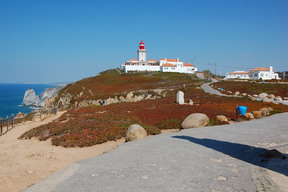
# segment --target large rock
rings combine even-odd
[[[193,100],[189,99],[188,101],[188,105],[193,105],[194,104]]]
[[[26,90],[23,100],[22,104],[24,105],[28,105],[37,106],[39,105],[40,101],[39,97],[37,96],[34,90],[35,89],[29,89],[27,90]]]
[[[268,98],[273,99],[275,98],[275,95],[274,94],[270,94],[269,93]]]
[[[264,97],[263,99],[262,97],[262,102],[271,102],[271,101],[268,97]]]
[[[258,96],[258,97],[263,99],[263,98],[268,96],[268,94],[266,93],[260,93]]]
[[[248,120],[250,120],[254,119],[254,115],[251,113],[245,113],[244,117],[245,116]]]
[[[217,115],[216,118],[217,121],[224,122],[228,122],[228,118],[226,116],[222,115]]]
[[[276,101],[283,101],[283,99],[279,96],[277,96],[273,99]]]
[[[180,91],[178,91],[177,94],[176,99],[176,103],[179,104],[184,104],[184,92]]]
[[[209,119],[207,115],[202,113],[192,113],[194,114],[190,114],[188,117],[187,116],[184,120],[181,125],[181,129],[197,128],[206,126],[209,122]]]
[[[130,126],[129,127],[126,133],[126,141],[132,141],[142,139],[146,137],[147,137],[147,133],[145,129],[141,126],[138,124],[134,124]]]
[[[33,89],[30,89],[26,90],[23,100],[22,104],[25,105],[29,105],[38,107],[42,107],[46,106],[47,102],[46,104],[47,99],[49,99],[55,96],[63,87],[57,87],[53,88],[48,88],[43,91],[38,97]]]
[[[241,95],[240,94],[239,90],[238,92],[237,90],[234,95],[237,96]]]
[[[269,109],[267,108],[261,108],[260,111],[261,111],[261,115],[264,117],[269,115],[270,113]]]
[[[255,116],[253,117],[257,119],[262,118],[262,112],[260,111],[252,111],[252,114]]]

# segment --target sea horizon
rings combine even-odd
[[[40,94],[47,88],[57,87],[57,85],[49,84],[43,84],[39,83],[35,84],[19,83],[0,83],[0,118],[5,118],[8,116],[15,115],[19,112],[24,113],[28,113],[34,110],[33,106],[25,106],[21,105],[23,101],[24,94],[27,89],[34,89],[35,93],[38,95]]]

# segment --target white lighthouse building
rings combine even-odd
[[[193,65],[189,63],[185,63],[179,60],[179,58],[175,59],[161,59],[158,61],[152,59],[147,61],[145,45],[143,41],[140,41],[139,45],[139,49],[137,50],[138,56],[137,60],[133,59],[129,59],[131,60],[125,62],[121,67],[126,73],[130,71],[157,71],[168,72],[189,73],[195,73],[198,69]]]

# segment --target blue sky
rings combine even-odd
[[[128,0],[0,0],[0,83],[16,83],[33,82],[38,83],[75,81],[95,75],[104,70],[119,67],[123,62],[132,58],[137,59],[138,44],[142,39],[146,45],[148,59],[179,58],[185,62],[191,62],[197,66],[200,71],[210,68],[214,73],[214,64],[217,63],[217,74],[238,70],[247,70],[258,67],[268,67],[272,65],[276,71],[288,70],[288,0],[148,0],[142,1]]]

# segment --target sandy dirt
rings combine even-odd
[[[58,112],[57,116],[48,118],[40,122],[25,122],[25,124],[18,125],[13,129],[4,135],[0,137],[0,192],[17,192],[22,190],[29,186],[42,180],[48,176],[65,167],[74,162],[96,156],[100,155],[116,147],[120,144],[124,142],[124,139],[117,140],[116,142],[112,141],[99,145],[83,148],[67,148],[52,146],[50,140],[44,141],[39,141],[35,139],[27,140],[21,140],[17,139],[20,135],[29,130],[40,125],[45,124],[57,118],[65,112]]]
[[[18,192],[44,179],[50,175],[74,162],[100,155],[116,147],[126,140],[122,139],[115,141],[111,141],[103,144],[90,147],[80,148],[67,148],[52,146],[50,140],[40,142],[36,139],[26,140],[22,140],[16,139],[22,134],[31,129],[40,125],[48,123],[62,115],[65,112],[58,112],[57,116],[50,117],[40,122],[25,122],[24,124],[16,125],[16,127],[4,135],[0,137],[0,192]],[[267,171],[272,180],[278,185],[282,192],[287,191],[288,187],[287,176],[271,171]],[[279,169],[283,169],[283,167],[287,167],[288,160],[281,162]],[[178,129],[173,130],[162,130],[161,133],[174,132],[178,131]],[[279,165],[279,162],[271,162],[269,166]]]

